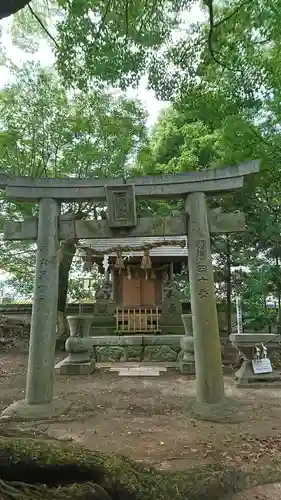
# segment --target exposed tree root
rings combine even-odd
[[[161,471],[134,462],[126,457],[89,451],[77,446],[53,443],[29,439],[14,439],[0,437],[0,500],[172,500],[225,500],[230,498],[235,492],[244,490],[253,485],[281,481],[281,458],[275,457],[275,464],[271,467],[262,467],[251,473],[230,467],[225,464],[220,463],[194,467],[184,472],[174,472]]]
[[[40,500],[38,499],[54,500],[111,500],[111,498],[105,490],[100,486],[94,483],[89,482],[81,484],[75,484],[68,486],[48,489],[46,485],[32,485],[17,481],[7,482],[0,479],[0,496],[1,500]]]

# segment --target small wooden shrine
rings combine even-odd
[[[100,272],[104,274],[105,281],[115,307],[116,321],[116,327],[118,331],[132,331],[143,332],[160,331],[160,318],[162,311],[162,306],[170,287],[174,280],[175,275],[180,273],[183,265],[187,263],[187,236],[178,236],[168,240],[164,238],[146,237],[145,240],[141,238],[129,238],[89,240],[80,246],[79,253],[85,263],[84,268],[89,272],[93,264],[97,264]],[[97,292],[98,299],[101,292]]]

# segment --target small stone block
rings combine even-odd
[[[140,367],[138,368],[123,369],[121,368],[119,372],[119,376],[159,376],[160,374],[159,369],[155,368]]]
[[[61,375],[88,375],[93,373],[95,369],[95,361],[93,360],[89,361],[91,362],[80,363],[76,363],[70,362],[67,358],[59,362],[55,367],[55,371]]]
[[[195,375],[195,364],[194,362],[192,363],[187,362],[181,359],[179,362],[180,367],[180,371],[182,375]]]
[[[2,412],[1,416],[0,421],[11,421],[9,420],[17,421],[38,420],[42,420],[60,416],[66,412],[70,405],[70,403],[66,401],[59,399],[55,399],[49,403],[45,404],[31,405],[26,402],[26,400],[22,400],[14,403],[8,407]]]
[[[160,367],[155,367],[155,369],[156,369],[160,372],[167,372],[167,368],[163,366],[164,367],[158,366]]]
[[[130,367],[124,366],[119,366],[121,365],[114,367],[112,367],[108,370],[111,372],[120,372],[120,370],[126,371],[127,369],[127,371],[132,368],[137,368],[137,366]]]
[[[167,368],[164,366],[150,366],[143,364],[144,365],[136,364],[130,362],[130,366],[129,366],[125,364],[124,365],[116,364],[116,366],[110,366],[109,371],[110,372],[120,372],[120,370],[130,370],[134,369],[147,370],[156,370],[160,372],[167,372]]]

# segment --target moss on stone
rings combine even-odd
[[[254,478],[249,478],[245,473],[227,468],[222,464],[193,468],[186,472],[176,473],[161,472],[154,469],[145,467],[125,457],[92,452],[74,446],[28,440],[5,438],[0,438],[0,492],[1,500],[17,498],[23,500],[38,500],[42,498],[56,500],[78,499],[105,500],[109,499],[116,500],[217,500],[229,498],[234,492],[239,491],[256,482],[260,475],[256,473]],[[5,487],[10,485],[9,481],[18,481],[14,485],[15,492],[20,492],[18,496],[4,496]],[[23,489],[21,481],[35,485]]]
[[[142,360],[155,362],[168,361],[172,362],[177,360],[180,352],[180,348],[163,345],[164,346],[146,346],[145,348],[142,346],[123,346],[125,347],[115,346],[117,347],[112,346],[96,347],[96,359],[98,362],[123,361],[130,361]]]
[[[96,347],[96,358],[98,362],[117,361],[119,361],[123,356],[123,351],[122,347],[117,346],[115,347],[109,346],[106,346],[102,347]]]
[[[149,346],[145,347],[144,360],[157,362],[164,361],[168,361],[172,362],[177,361],[178,357],[178,353],[177,350],[168,346],[162,345],[164,346]]]
[[[123,355],[122,360],[130,361],[131,360],[138,360],[142,359],[144,348],[143,346],[124,346],[123,349]]]

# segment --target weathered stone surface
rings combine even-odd
[[[159,217],[159,216],[139,218],[135,227],[123,228],[118,228],[118,237],[123,237],[163,236],[163,234],[168,237],[185,235],[186,231],[186,217],[184,214],[177,217]],[[116,230],[112,229],[106,220],[64,220],[61,216],[59,226],[59,239],[65,239],[70,238],[77,239],[96,239],[103,238],[114,239],[116,236]],[[243,213],[217,213],[210,210],[208,217],[209,230],[211,234],[237,232],[245,230],[245,217]],[[11,241],[16,240],[36,240],[38,232],[38,220],[35,216],[21,221],[6,221],[4,225],[4,238]]]
[[[145,176],[127,179],[127,182],[135,184],[141,184],[145,185],[150,184],[161,184],[182,183],[199,182],[211,180],[215,180],[249,175],[259,172],[260,160],[254,160],[249,162],[233,166],[228,166],[217,169],[207,169],[203,171],[196,171],[181,173],[150,176]]]
[[[184,326],[185,331],[185,335],[181,338],[180,343],[182,351],[182,356],[179,360],[180,371],[182,375],[195,375],[196,370],[195,369],[194,343],[193,334],[193,325],[192,314],[182,314],[181,316]]]
[[[0,420],[13,420],[17,421],[34,420],[40,420],[54,417],[59,416],[65,413],[69,406],[69,402],[59,399],[53,399],[52,401],[45,404],[29,404],[26,399],[14,403],[5,409],[2,413]]]
[[[190,401],[188,406],[194,416],[201,420],[206,421],[216,422],[223,423],[237,423],[242,422],[245,418],[245,413],[243,412],[243,408],[239,402],[232,400],[224,398],[220,403],[214,404],[203,403],[199,401]]]
[[[168,346],[162,346],[156,347],[152,346],[148,346],[145,348],[144,355],[144,360],[147,361],[156,361],[154,362],[161,361],[177,361],[180,348],[176,348]]]
[[[136,196],[144,198],[165,199],[170,199],[177,198],[185,194],[199,192],[212,192],[212,194],[218,194],[224,191],[229,191],[242,188],[243,184],[243,177],[233,177],[230,178],[200,181],[196,182],[192,182],[185,184],[177,183],[179,184],[149,185],[136,185],[135,190]]]
[[[119,370],[119,376],[132,376],[136,377],[159,376],[160,372],[158,368],[157,367],[139,366],[141,367],[122,368],[122,366]]]
[[[237,362],[239,358],[239,352],[237,348],[233,345],[228,342],[230,341],[224,342],[224,339],[221,338],[222,350],[222,355],[223,365],[225,366],[229,365],[236,366]]]
[[[180,324],[182,327],[181,312],[181,304],[179,298],[165,298],[162,305],[162,312],[161,316],[159,320],[159,325],[162,329],[162,325],[166,327]]]
[[[121,359],[126,360],[126,361],[139,359],[140,360],[143,358],[145,346],[128,346],[130,345],[123,347],[123,355]]]
[[[133,347],[142,346],[157,346],[170,345],[178,348],[180,345],[180,340],[183,335],[139,335],[136,334],[132,335],[127,335],[121,336],[117,335],[113,336],[103,336],[87,337],[83,338],[79,337],[70,337],[66,342],[68,352],[83,352],[87,350],[90,351],[92,346],[135,346]]]
[[[181,314],[181,319],[183,323],[186,337],[187,336],[192,336],[193,334],[193,327],[192,314]]]
[[[58,290],[59,260],[59,244],[58,235],[59,207],[56,201],[49,199],[44,199],[40,201],[39,210],[39,219],[36,264],[35,286],[31,326],[26,395],[27,404],[32,405],[44,405],[52,401],[53,393],[55,352],[56,338],[56,317]]]
[[[123,184],[119,186],[105,186],[108,211],[108,223],[110,227],[114,228],[118,228],[131,227],[135,226],[137,222],[136,205],[135,193],[135,189],[133,184]]]
[[[259,170],[260,161],[256,160],[245,164],[231,167],[216,169],[209,169],[208,171],[160,176],[139,177],[131,179],[127,179],[126,183],[134,184],[135,188],[135,194],[140,197],[161,198],[178,197],[185,194],[195,192],[218,192],[241,188],[243,184],[243,176],[255,173]],[[118,185],[125,184],[124,179],[49,179],[36,179],[25,177],[5,178],[6,194],[7,198],[23,201],[37,201],[43,198],[52,198],[62,200],[94,200],[105,199],[106,194],[104,185]]]
[[[91,326],[93,322],[93,315],[81,314],[77,315],[67,316],[67,320],[69,325],[70,331],[70,335],[80,337],[80,336],[85,337],[89,337]]]
[[[172,335],[180,336],[184,335],[184,328],[183,324],[173,325],[172,323],[171,325],[161,324],[161,331],[163,335],[165,335],[174,336]]]
[[[124,352],[122,347],[116,346],[118,347],[110,346],[105,346],[103,347],[96,347],[95,351],[96,353],[96,360],[100,362],[111,361],[119,361],[120,359],[124,357]]]
[[[90,361],[86,362],[73,362],[70,357],[68,357],[63,360],[55,365],[55,371],[59,373],[61,375],[88,375],[93,373],[95,369],[95,360],[91,359]]]
[[[93,326],[103,324],[110,325],[113,323],[115,326],[116,322],[116,321],[114,316],[116,307],[116,305],[113,300],[109,299],[97,299],[93,307],[94,318],[93,321]]]
[[[262,386],[265,384],[280,384],[281,380],[281,376],[274,370],[270,373],[258,374],[254,374],[252,363],[253,354],[254,350],[254,346],[264,343],[268,352],[268,356],[270,356],[274,350],[278,349],[280,345],[281,336],[279,335],[264,333],[241,333],[243,334],[234,333],[230,335],[230,339],[238,348],[242,352],[244,359],[242,365],[236,373],[235,378],[238,386],[242,387],[245,386],[251,386],[255,387]]]
[[[179,361],[180,371],[182,375],[195,375],[195,363],[193,362],[189,362],[183,359],[180,359]]]
[[[193,193],[186,199],[186,208],[189,214],[188,235],[189,273],[194,336],[194,344],[197,386],[197,395],[198,403],[205,405],[209,405],[220,404],[224,399],[224,391],[220,341],[219,334],[212,262],[210,242],[207,215],[206,198],[203,193]]]
[[[180,350],[180,348],[172,348],[168,346],[148,346],[143,349],[142,347],[133,347],[133,346],[125,348],[119,347],[108,347],[96,347],[96,360],[100,362],[112,361],[127,360],[139,360],[142,356],[144,361],[158,362],[163,361],[177,361]]]
[[[240,212],[234,213],[217,213],[213,211],[209,211],[208,215],[209,233],[223,233],[242,232],[246,230],[246,226],[245,217],[244,213]]]
[[[179,236],[185,234],[186,226],[185,216],[175,217],[163,217],[155,216],[153,217],[143,217],[139,219],[136,226],[131,228],[122,228],[118,229],[118,237],[131,237],[154,236],[163,236],[164,233],[166,237]],[[111,229],[106,220],[86,220],[66,221],[62,219],[60,220],[59,239],[71,238],[86,239],[104,238],[113,239],[116,237],[116,230]],[[31,218],[21,222],[11,221],[6,221],[4,227],[4,238],[8,240],[36,240],[38,231],[38,222],[37,218]]]
[[[263,387],[267,385],[270,387],[272,385],[278,383],[278,386],[281,386],[281,377],[279,373],[274,370],[269,373],[258,374],[254,374],[251,360],[244,360],[242,365],[239,370],[237,370],[235,374],[235,378],[238,387]]]

